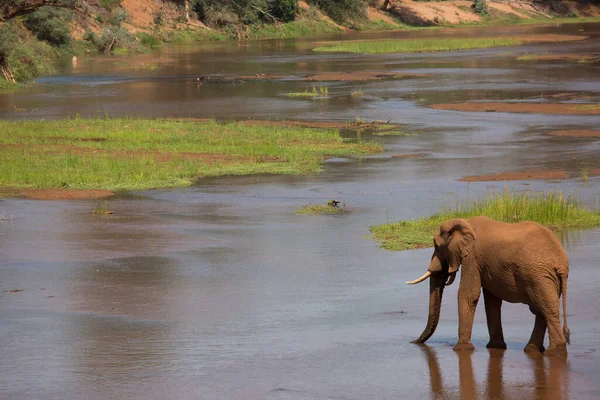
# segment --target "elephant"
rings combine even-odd
[[[458,294],[458,343],[453,347],[455,351],[475,349],[470,340],[475,310],[482,291],[484,298],[487,323],[490,339],[486,348],[506,349],[501,322],[501,307],[503,301],[527,304],[535,319],[533,331],[524,351],[556,355],[567,354],[566,344],[570,342],[570,333],[567,323],[566,298],[569,264],[566,252],[555,234],[549,229],[535,222],[525,221],[514,223],[506,223],[493,220],[485,216],[459,218],[443,221],[433,239],[434,249],[428,270],[422,277],[405,283],[416,284],[430,278],[429,314],[427,325],[419,338],[413,343],[425,343],[433,334],[438,324],[444,287],[452,284],[461,265],[462,269]],[[564,327],[560,331],[560,298],[562,294]],[[549,335],[549,348],[545,349],[543,343],[547,327]]]

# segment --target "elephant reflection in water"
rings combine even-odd
[[[534,382],[524,382],[520,381],[512,384],[505,384],[503,371],[505,351],[497,349],[489,349],[489,356],[486,383],[479,386],[475,378],[471,359],[473,352],[468,351],[455,353],[458,359],[459,383],[459,399],[508,399],[517,398],[540,399],[568,399],[569,393],[567,374],[567,356],[561,356],[554,357],[545,360],[540,354],[533,354],[528,356],[534,373]],[[427,345],[419,345],[425,356],[429,367],[432,398],[456,398],[454,385],[444,386],[444,381],[435,350]]]

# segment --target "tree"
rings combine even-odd
[[[75,9],[77,5],[77,0],[3,0],[4,4],[0,5],[0,21],[7,21],[20,16],[32,13],[44,6],[48,6],[64,8]]]
[[[389,5],[390,1],[391,0],[385,0],[381,8],[381,9],[385,11]]]

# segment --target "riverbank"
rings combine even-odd
[[[186,2],[187,8],[175,2],[134,1],[113,1],[90,2],[82,9],[67,10],[53,7],[44,7],[32,13],[0,23],[0,40],[6,43],[0,47],[0,64],[5,65],[7,73],[0,74],[0,92],[15,90],[15,82],[24,82],[36,77],[55,73],[59,62],[66,62],[76,54],[102,52],[123,55],[149,51],[166,43],[181,44],[203,41],[314,37],[351,32],[395,30],[433,29],[442,27],[487,26],[522,24],[554,24],[594,22],[600,21],[600,7],[576,2],[564,2],[563,8],[535,5],[526,1],[512,4],[488,1],[485,12],[474,7],[470,1],[390,1],[383,10],[384,1],[372,1],[367,4],[350,0],[344,0],[349,7],[329,7],[327,2],[274,2],[294,5],[283,17],[276,17],[265,11],[251,17],[245,17],[241,9],[231,9],[224,5],[205,9],[200,6],[207,2]],[[248,7],[257,12],[250,2]]]
[[[83,190],[91,197],[106,197],[119,190],[136,190],[190,185],[199,178],[231,175],[272,174],[303,174],[319,172],[323,161],[328,157],[347,157],[383,151],[380,145],[358,139],[353,140],[343,139],[338,130],[275,126],[267,124],[222,123],[211,120],[191,122],[151,119],[79,119],[52,121],[6,122],[0,120],[0,194],[41,199],[45,198],[58,199],[62,190],[65,199],[87,197],[72,191]]]

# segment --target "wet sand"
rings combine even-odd
[[[430,105],[431,108],[441,110],[448,110],[474,112],[497,112],[520,113],[553,114],[576,115],[600,115],[600,105],[596,103],[583,104],[563,103],[517,103],[485,102],[473,102],[471,103],[441,104],[434,104]]]
[[[557,170],[545,170],[540,171],[517,171],[503,172],[495,174],[483,175],[466,176],[460,179],[460,181],[469,182],[482,182],[505,181],[537,180],[548,180],[565,179],[569,178],[569,174],[565,171]]]
[[[115,193],[108,190],[100,189],[39,189],[17,188],[0,188],[0,196],[21,197],[38,200],[74,200],[99,199],[114,196]]]
[[[533,54],[529,55],[529,54],[518,58],[522,61],[562,61],[587,62],[596,62],[600,61],[600,56],[593,55],[575,54],[547,54],[539,55]]]
[[[550,136],[570,137],[575,138],[600,138],[600,130],[559,130],[555,131],[546,132]]]
[[[358,71],[354,72],[324,72],[306,77],[305,79],[309,81],[340,81],[344,82],[377,80],[392,79],[417,78],[429,76],[427,74],[417,73],[404,73],[400,72],[396,73],[388,73],[369,71]]]

